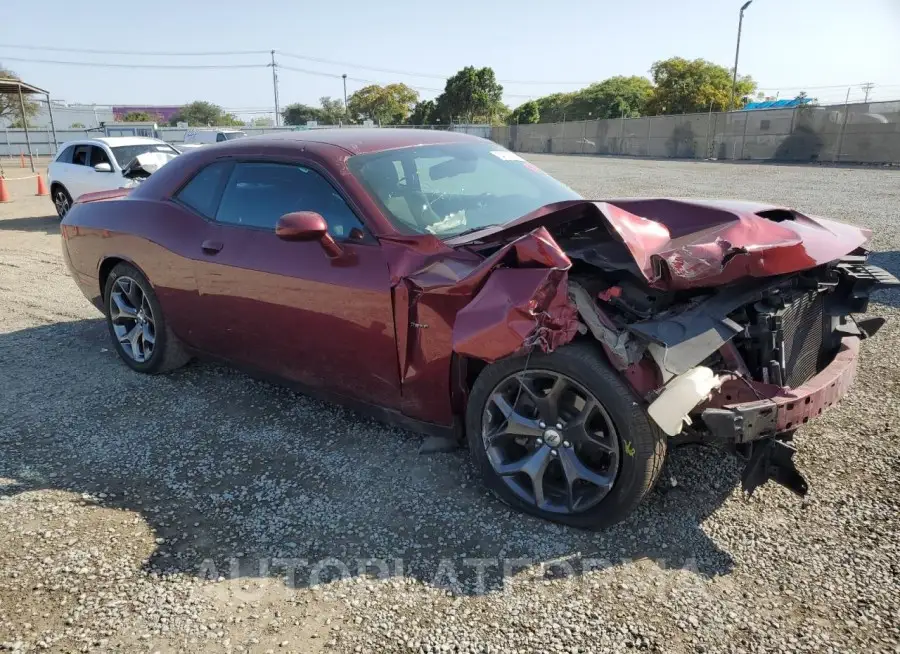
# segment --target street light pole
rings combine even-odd
[[[729,110],[733,110],[736,90],[736,84],[741,34],[744,11],[749,7],[753,0],[749,0],[741,6],[739,16],[739,23],[737,37],[735,60],[733,75],[733,80]]]
[[[346,83],[347,75],[346,73],[342,75],[343,83],[344,105],[344,110],[346,114],[347,108],[347,88]]]

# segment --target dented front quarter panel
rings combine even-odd
[[[450,360],[452,353],[491,362],[519,353],[532,344],[548,352],[572,340],[577,332],[577,311],[568,298],[567,273],[572,263],[544,227],[540,227],[502,247],[486,258],[462,249],[453,249],[431,235],[382,238],[394,292],[394,308],[403,411],[414,417],[453,419],[446,398],[450,396]]]

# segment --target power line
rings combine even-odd
[[[268,54],[270,50],[248,50],[226,51],[170,51],[166,52],[154,51],[140,51],[70,48],[51,46],[39,46],[19,44],[0,44],[0,47],[31,50],[83,53],[90,54],[110,54],[144,56],[215,56],[261,54]]]
[[[53,46],[40,46],[21,44],[8,44],[0,43],[0,47],[16,49],[80,53],[89,54],[142,56],[220,56],[263,54],[270,54],[270,50],[196,51],[151,51],[72,48]],[[364,64],[304,55],[276,49],[276,53],[286,57],[331,65],[368,70],[377,72],[423,78],[446,80],[450,75],[420,72],[398,69],[376,67]],[[517,80],[501,79],[497,82],[508,84],[543,85],[588,85],[592,82],[576,81],[533,80]],[[11,60],[26,61],[12,57],[4,57]]]
[[[121,63],[97,62],[79,62],[55,60],[37,59],[31,59],[3,56],[3,60],[17,61],[31,63],[77,66],[92,67],[99,67],[157,69],[227,69],[250,68],[264,68],[269,67],[265,64],[209,64],[195,65],[173,64],[143,64]]]
[[[368,65],[296,54],[280,50],[275,50],[279,54],[286,57],[326,64],[373,71],[378,72],[416,77],[446,80],[452,75],[426,73],[397,69],[373,67]],[[498,82],[506,84],[560,85],[588,85],[593,82],[575,81],[526,80],[497,79]]]

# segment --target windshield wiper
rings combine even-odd
[[[451,235],[447,235],[447,239],[453,239],[471,234],[477,232],[486,230],[494,227],[498,227],[503,225],[489,225],[485,226],[473,227]]]

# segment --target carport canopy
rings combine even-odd
[[[33,156],[27,122],[25,115],[24,95],[43,95],[46,97],[55,147],[58,151],[58,145],[49,92],[36,86],[27,83],[19,79],[11,78],[0,78],[0,94],[5,94],[18,95],[20,103],[21,113],[32,172],[35,172]]]

